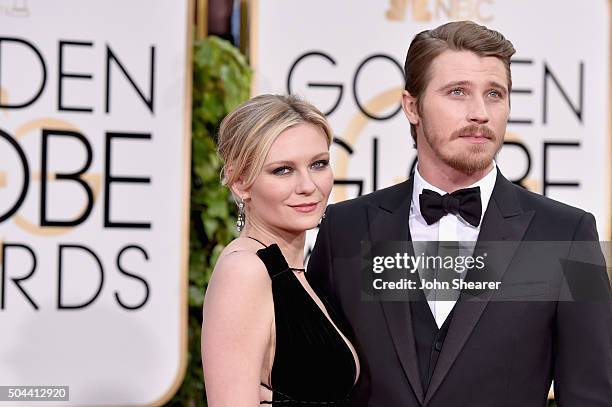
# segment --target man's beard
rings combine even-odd
[[[490,167],[495,156],[501,148],[502,143],[498,143],[498,138],[492,130],[485,125],[470,125],[463,128],[452,133],[450,140],[446,141],[441,141],[432,137],[429,135],[428,126],[424,124],[423,129],[425,138],[435,155],[443,162],[450,167],[458,171],[467,175],[471,175],[477,172],[482,171]],[[490,142],[479,144],[471,144],[457,152],[448,153],[441,148],[441,143],[446,143],[470,134],[482,134],[490,140]],[[498,144],[493,150],[488,143]]]

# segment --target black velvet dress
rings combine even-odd
[[[260,402],[274,406],[297,406],[304,407],[327,406],[350,406],[350,393],[356,380],[357,368],[351,350],[335,328],[313,299],[304,288],[287,263],[279,247],[275,243],[258,251],[257,254],[266,266],[272,282],[276,332],[276,346],[271,375],[271,386],[261,384],[273,392],[273,399]],[[348,339],[347,326],[345,321],[322,296],[317,293],[334,323]]]

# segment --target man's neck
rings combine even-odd
[[[422,178],[430,184],[448,193],[451,193],[459,189],[467,187],[483,179],[494,167],[493,162],[485,169],[468,174],[457,170],[445,165],[443,166],[427,165],[429,164],[418,162],[418,171]]]

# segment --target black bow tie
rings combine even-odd
[[[420,210],[423,217],[429,226],[433,224],[448,213],[458,215],[471,225],[476,227],[479,225],[482,211],[482,207],[479,187],[472,187],[458,190],[450,194],[441,195],[431,190],[424,189],[419,196]]]

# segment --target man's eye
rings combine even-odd
[[[489,95],[495,97],[495,98],[499,98],[501,97],[501,93],[499,91],[495,90],[491,90],[489,93]]]
[[[283,175],[287,174],[291,172],[291,168],[287,166],[283,166],[276,169],[271,172],[275,175]]]
[[[312,164],[312,168],[315,169],[321,169],[327,167],[329,163],[329,160],[319,160]]]
[[[449,94],[453,95],[454,96],[460,96],[464,95],[464,90],[461,88],[454,88],[450,90]]]

